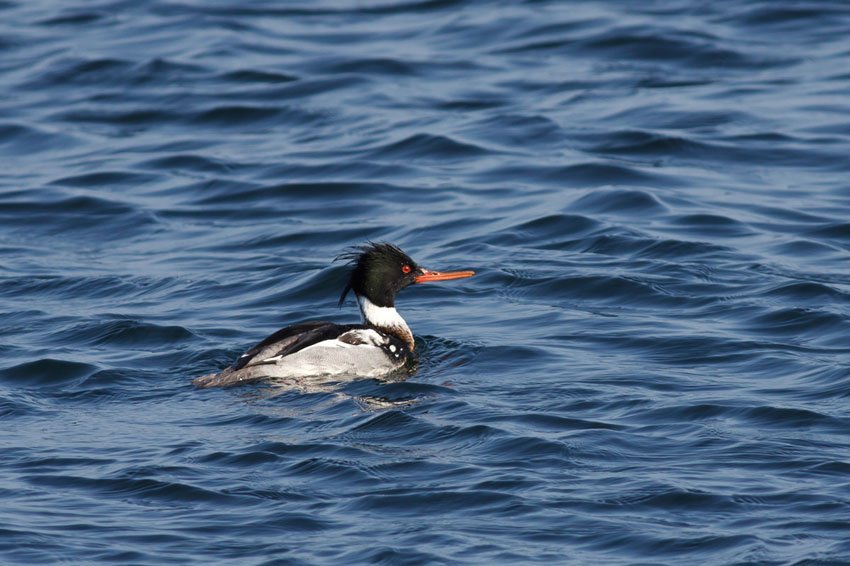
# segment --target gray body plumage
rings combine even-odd
[[[239,363],[218,373],[205,375],[196,379],[193,384],[200,387],[227,387],[251,383],[267,378],[299,381],[307,378],[380,377],[396,371],[405,364],[407,356],[398,340],[391,336],[370,328],[359,328],[346,331],[335,338],[323,340],[291,353],[282,354],[298,336],[293,336],[267,345],[251,356],[250,362],[241,367]]]

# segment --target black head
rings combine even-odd
[[[353,267],[349,281],[342,293],[339,303],[341,305],[350,290],[369,299],[375,305],[381,307],[394,307],[394,298],[400,290],[416,282],[417,276],[421,276],[424,272],[409,256],[396,246],[388,243],[371,243],[354,248],[351,252],[341,255],[336,259],[349,259]]]

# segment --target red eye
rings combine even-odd
[[[403,265],[402,268],[402,272],[406,274],[410,273],[411,269],[412,268],[408,265]]]

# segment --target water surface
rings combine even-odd
[[[0,478],[0,558],[5,563],[415,563],[556,562],[729,564],[850,561],[850,157],[850,8],[835,2],[487,2],[481,1],[155,2],[0,1],[0,414],[3,424]],[[391,240],[431,269],[475,269],[475,279],[406,290],[397,303],[419,340],[420,370],[406,381],[359,380],[309,392],[251,387],[197,391],[190,379],[224,367],[246,348],[281,326],[313,318],[355,321],[356,305],[335,306],[347,272],[333,257],[366,240]]]

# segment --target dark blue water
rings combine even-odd
[[[0,0],[0,560],[4,563],[440,563],[527,562],[728,564],[850,561],[850,8],[843,2],[498,2],[467,0],[57,2]],[[406,381],[361,380],[309,391],[257,387],[197,391],[190,379],[226,366],[244,349],[280,327],[309,318],[357,321],[354,303],[335,308],[347,272],[334,256],[369,239],[396,242],[428,268],[478,270],[474,279],[406,290],[397,303],[419,340],[420,370]]]

